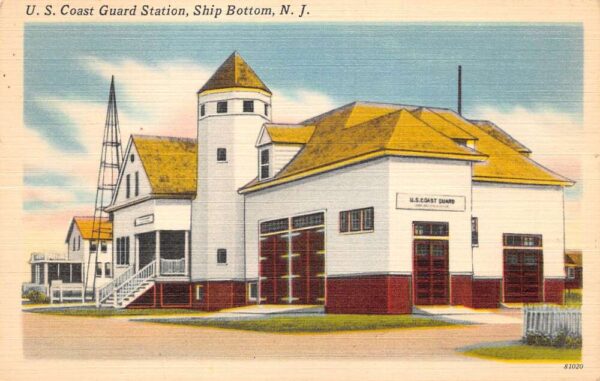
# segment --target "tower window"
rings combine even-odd
[[[265,103],[264,106],[264,115],[267,116],[269,115],[269,105]]]
[[[227,160],[227,152],[226,148],[217,148],[217,161],[220,162],[226,162]]]
[[[200,116],[204,116],[206,112],[206,109],[205,104],[202,104],[200,107]]]
[[[134,162],[134,156],[132,153],[130,156],[130,161],[133,162]]]
[[[269,162],[269,151],[268,149],[264,149],[260,151],[260,179],[264,179],[268,178],[270,173]]]
[[[135,173],[135,190],[134,195],[137,196],[139,195],[139,173],[137,170]]]
[[[217,263],[220,264],[226,264],[227,262],[227,250],[222,248],[221,249],[217,249]]]
[[[223,101],[221,102],[217,102],[217,113],[227,113],[228,111],[228,106],[227,101]]]
[[[127,174],[126,177],[126,198],[130,198],[130,193],[131,183],[130,174]]]
[[[248,101],[244,101],[243,104],[243,112],[254,112],[254,101],[250,100]]]

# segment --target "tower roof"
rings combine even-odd
[[[249,88],[262,90],[272,95],[270,90],[262,81],[252,69],[236,51],[227,58],[197,93],[201,93],[210,90],[233,88]]]

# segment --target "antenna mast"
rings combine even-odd
[[[459,115],[462,115],[462,67],[460,64],[458,67],[458,93],[457,106],[457,110]]]
[[[111,80],[101,153],[100,167],[98,173],[97,188],[93,221],[92,226],[92,236],[85,275],[84,292],[87,293],[88,284],[92,283],[92,298],[95,298],[96,284],[96,269],[99,251],[102,249],[102,243],[110,239],[109,234],[113,231],[110,227],[109,214],[104,210],[111,202],[116,187],[119,171],[123,158],[114,83],[114,75]]]

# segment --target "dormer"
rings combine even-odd
[[[258,176],[259,181],[265,180],[271,178],[276,175],[289,163],[308,141],[314,132],[314,126],[308,126],[296,124],[272,124],[264,124],[260,132],[256,143],[256,147],[258,152]]]

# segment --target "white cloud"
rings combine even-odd
[[[274,122],[291,123],[296,123],[328,111],[335,107],[333,99],[322,93],[305,89],[299,89],[292,91],[282,91],[275,89],[272,102],[273,118]]]
[[[577,181],[582,179],[580,156],[585,149],[585,143],[583,126],[568,114],[546,109],[538,110],[531,110],[519,107],[507,111],[488,106],[478,108],[469,117],[475,119],[485,119],[490,120],[533,151],[532,158],[556,172]]]

